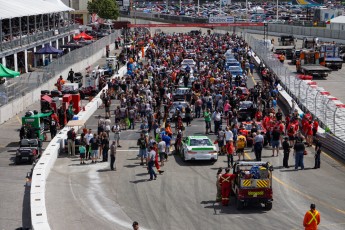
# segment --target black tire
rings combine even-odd
[[[54,97],[59,97],[61,94],[61,92],[57,90],[52,90],[51,92],[51,96]]]
[[[83,101],[85,98],[85,96],[84,92],[80,91],[79,90],[80,96],[80,97]]]
[[[18,165],[21,163],[21,158],[17,157],[15,159],[15,164]]]
[[[185,159],[184,151],[183,150],[179,151],[181,152],[181,157],[183,162],[186,162],[186,157]]]
[[[264,204],[264,209],[268,211],[272,209],[272,204],[273,206],[272,202],[268,202]]]
[[[41,95],[49,95],[50,93],[50,91],[48,90],[41,90]]]
[[[236,202],[236,206],[237,210],[242,210],[244,207],[244,203],[241,201],[237,199]]]

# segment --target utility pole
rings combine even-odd
[[[276,18],[277,22],[279,18],[279,7],[278,9],[279,0],[277,0],[276,7]]]

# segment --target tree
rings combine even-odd
[[[119,15],[119,8],[116,1],[114,0],[92,0],[94,1],[89,1],[87,7],[89,13],[91,14],[95,13],[100,17],[104,19],[117,19]]]

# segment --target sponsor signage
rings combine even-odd
[[[123,0],[123,6],[130,6],[130,1],[128,0]]]
[[[143,27],[148,27],[146,28],[155,27],[201,27],[210,28],[217,27],[236,26],[240,27],[251,26],[264,26],[264,23],[190,23],[186,24],[129,24],[128,27],[136,28]]]
[[[234,17],[230,16],[222,16],[218,17],[209,17],[209,23],[234,23]]]

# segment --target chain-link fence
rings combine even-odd
[[[23,74],[18,77],[13,79],[7,80],[6,84],[0,85],[0,106],[6,104],[12,100],[25,95],[26,93],[31,91],[54,77],[70,67],[72,65],[81,61],[86,58],[91,56],[116,40],[114,39],[118,37],[120,32],[116,31],[116,32],[109,35],[93,43],[81,48],[72,51],[54,60],[47,66],[42,67],[35,71]]]
[[[282,64],[267,47],[262,40],[258,40],[248,33],[245,33],[245,39],[266,66],[277,75],[283,87],[305,112],[307,110],[319,119],[323,128],[330,131],[341,139],[345,141],[345,105],[343,104],[335,98],[331,97],[327,91],[321,87],[317,87],[312,81],[301,80],[298,76]]]

